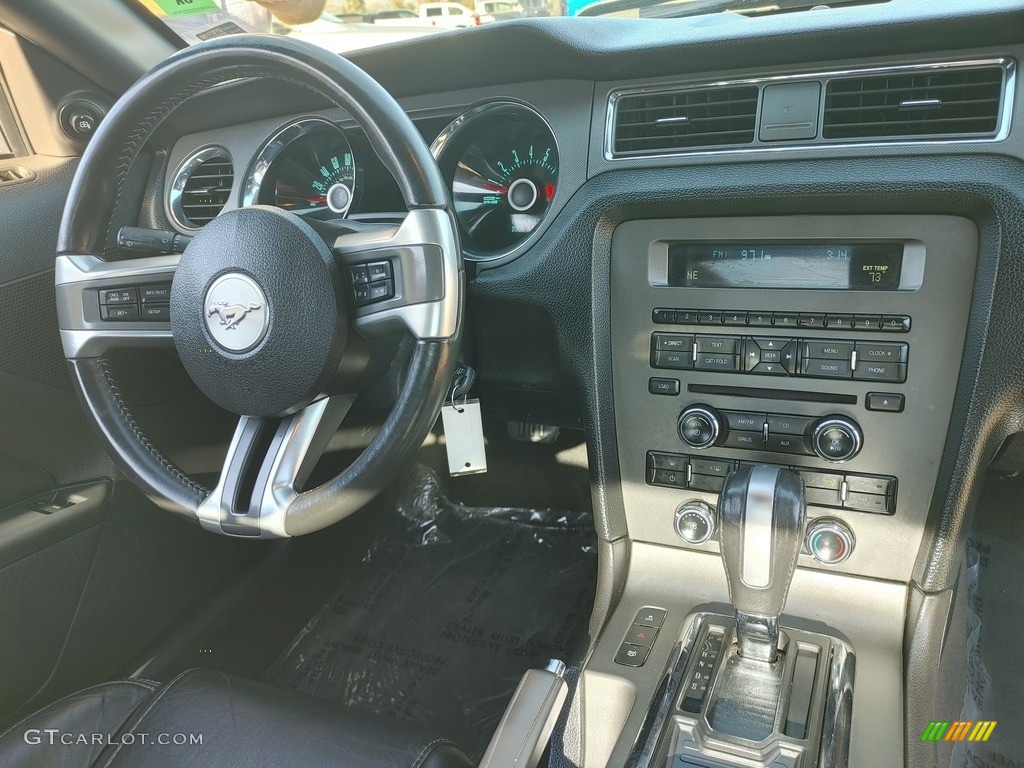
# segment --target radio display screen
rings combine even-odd
[[[904,244],[897,242],[847,243],[762,243],[696,242],[692,243],[670,243],[668,249],[668,285],[679,287],[894,291],[900,287]]]

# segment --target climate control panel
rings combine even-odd
[[[841,415],[829,415],[821,418],[724,410],[720,411],[704,404],[694,404],[683,409],[677,420],[678,438],[690,448],[700,450],[715,446],[810,456],[814,455],[828,462],[840,463],[852,459],[859,453],[864,442],[863,434],[855,419]]]

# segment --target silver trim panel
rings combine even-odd
[[[752,469],[747,490],[742,530],[741,581],[749,587],[766,588],[771,584],[771,562],[773,546],[773,538],[774,502],[779,468],[762,465],[757,465]]]
[[[606,111],[603,150],[604,159],[611,162],[624,161],[634,162],[651,159],[698,155],[715,155],[778,152],[800,149],[832,147],[859,148],[876,146],[941,145],[968,143],[989,143],[1005,140],[1010,132],[1016,80],[1016,64],[1012,58],[992,58],[880,67],[871,67],[843,70],[833,70],[767,77],[755,77],[729,80],[682,83],[675,85],[661,84],[649,87],[626,87],[610,91]],[[997,130],[994,136],[958,138],[950,137],[914,139],[905,137],[892,140],[878,139],[855,141],[818,138],[808,141],[760,143],[757,138],[751,145],[710,147],[638,154],[618,154],[614,152],[614,132],[618,100],[624,96],[681,92],[711,88],[757,85],[762,89],[768,84],[819,80],[825,85],[832,79],[861,75],[892,74],[943,69],[962,69],[983,66],[1001,66],[1004,70],[1003,95]],[[819,126],[823,125],[822,119],[825,101],[823,90],[819,111]],[[760,94],[756,123],[760,124]],[[755,124],[755,137],[759,134]]]

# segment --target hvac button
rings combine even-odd
[[[671,470],[653,469],[651,475],[651,484],[658,486],[682,488],[687,488],[686,474],[684,470],[676,471]]]
[[[685,472],[686,462],[686,457],[681,455],[650,451],[647,455],[647,464],[648,468],[661,469],[681,472]]]
[[[899,413],[904,411],[905,401],[904,395],[895,393],[884,393],[872,392],[867,394],[866,399],[866,410],[886,412]]]

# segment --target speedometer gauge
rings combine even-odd
[[[346,136],[337,126],[325,120],[312,118],[300,121],[285,128],[269,140],[255,161],[246,183],[243,205],[264,204],[297,211],[327,208],[341,216],[348,215],[357,198],[357,173],[354,154]]]
[[[558,153],[554,138],[545,121],[533,110],[519,103],[499,102],[479,107],[457,118],[435,141],[433,150],[445,175],[450,180],[455,210],[467,256],[481,260],[497,258],[508,253],[537,230],[549,210],[558,186]]]

